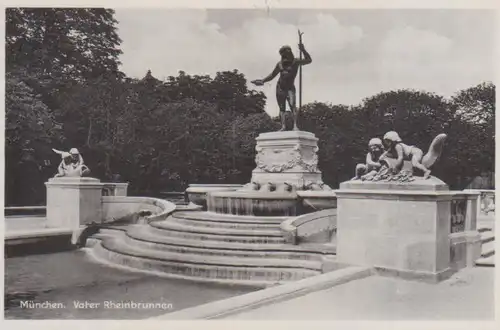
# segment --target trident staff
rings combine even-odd
[[[302,65],[300,65],[299,70],[299,102],[298,111],[300,112],[302,105]],[[298,30],[299,40],[299,45],[302,45],[302,38],[303,32],[300,31],[300,29]],[[299,48],[299,53],[300,51],[299,57],[301,63],[302,61],[302,49]]]

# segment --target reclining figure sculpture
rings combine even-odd
[[[53,177],[78,177],[89,176],[90,170],[84,163],[83,158],[79,152],[76,148],[72,148],[69,152],[61,151],[55,149],[51,149],[56,153],[60,154],[62,158],[61,162],[58,167],[58,173]]]
[[[366,164],[358,164],[356,167],[356,177],[352,180],[375,181],[394,181],[405,182],[414,181],[413,174],[413,170],[417,169],[423,172],[423,179],[430,178],[431,168],[441,155],[447,134],[439,134],[432,141],[428,150],[425,154],[419,147],[404,144],[398,133],[394,131],[390,131],[385,134],[382,141],[378,138],[371,139],[369,143],[369,151],[366,157]],[[411,170],[404,170],[403,167],[406,161],[411,164]]]

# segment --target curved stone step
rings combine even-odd
[[[147,228],[141,228],[137,227],[129,230],[124,238],[125,242],[136,247],[156,250],[190,254],[221,256],[245,258],[277,258],[321,261],[324,256],[336,254],[333,247],[323,246],[305,248],[297,245],[279,244],[261,244],[233,243],[214,241],[204,241],[202,245],[197,241],[159,235],[149,231]]]
[[[479,267],[495,267],[495,258],[494,254],[487,257],[482,257],[478,259],[475,261],[475,265]]]
[[[253,243],[271,243],[278,244],[286,242],[279,231],[271,233],[258,231],[247,232],[249,231],[237,230],[204,228],[184,225],[166,221],[160,221],[158,222],[153,222],[149,224],[149,229],[159,235],[204,241],[208,240],[232,242]]]
[[[118,237],[105,239],[94,247],[96,253],[99,257],[117,264],[143,270],[149,270],[191,277],[197,277],[230,280],[269,281],[292,281],[320,274],[321,263],[315,262],[297,261],[290,266],[290,260],[268,259],[251,259],[239,260],[235,258],[197,256],[174,253],[170,253],[134,248],[124,242]]]
[[[222,266],[265,267],[280,268],[295,268],[315,270],[321,270],[321,261],[291,259],[269,258],[235,258],[224,256],[211,256],[162,251],[132,246],[121,237],[107,237],[102,240],[104,247],[117,252],[122,252],[138,256],[144,256],[155,259],[173,262],[180,262],[190,264],[203,264]]]
[[[234,223],[249,224],[278,225],[290,218],[286,216],[254,216],[240,215],[222,214],[206,211],[179,211],[173,213],[171,217],[181,218],[206,222],[225,222]]]
[[[210,234],[214,235],[255,236],[261,236],[280,237],[282,236],[281,229],[278,227],[270,229],[255,229],[251,230],[247,228],[243,227],[230,228],[216,227],[195,226],[174,221],[166,220],[151,222],[150,225],[157,228],[161,229],[181,231],[197,233]]]
[[[166,220],[184,225],[196,227],[220,228],[233,229],[238,229],[250,231],[253,230],[266,230],[275,231],[280,230],[280,224],[268,223],[258,223],[244,222],[220,221],[210,220],[208,221],[200,219],[193,219],[182,217],[169,216]]]

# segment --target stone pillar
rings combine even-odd
[[[76,232],[81,227],[93,222],[100,223],[102,220],[102,205],[101,201],[102,193],[101,194],[102,184],[99,179],[84,177],[63,177],[50,179],[45,184],[47,188],[47,223],[49,227],[64,228],[68,228],[72,229]]]
[[[130,184],[126,183],[113,183],[115,186],[115,191],[114,195],[117,196],[127,196],[128,186]]]
[[[481,254],[482,242],[481,235],[477,230],[477,221],[478,197],[479,193],[471,191],[456,192],[452,202],[451,227],[451,232],[450,236],[451,242],[451,266],[456,269],[460,269],[466,267],[474,267],[476,260],[480,258]]]
[[[336,192],[338,205],[337,212],[337,257],[339,262],[373,267],[378,274],[435,282],[447,278],[452,272],[450,266],[450,209],[452,194],[441,180],[431,177],[428,181],[417,177],[415,182],[405,183],[350,181],[342,183]]]
[[[302,131],[280,131],[260,134],[256,140],[256,167],[252,173],[252,177],[251,181],[263,185],[269,183],[279,185],[286,183],[293,185],[300,191],[306,186],[313,184],[323,185],[321,174],[318,168],[317,143],[318,140],[313,133]]]

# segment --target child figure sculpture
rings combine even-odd
[[[373,176],[379,171],[382,166],[380,162],[380,158],[384,151],[382,140],[378,138],[373,138],[369,141],[368,148],[369,146],[369,151],[366,156],[366,164],[358,164],[356,167],[356,175],[354,181],[359,179],[364,180],[369,177]]]
[[[380,157],[380,161],[382,161],[386,158],[393,158],[397,160],[391,166],[393,172],[397,173],[402,169],[404,161],[411,161],[412,166],[422,171],[424,179],[429,179],[431,171],[430,168],[441,155],[444,142],[446,138],[446,134],[439,134],[432,142],[427,153],[424,155],[423,151],[417,147],[408,145],[403,143],[397,132],[391,131],[385,134],[383,138],[383,143],[386,149],[386,150]]]
[[[61,155],[62,160],[58,168],[58,172],[54,177],[79,177],[86,176],[90,173],[90,169],[84,164],[83,159],[81,155],[76,148],[72,148],[69,152],[60,151],[56,149],[51,149],[55,152]]]

